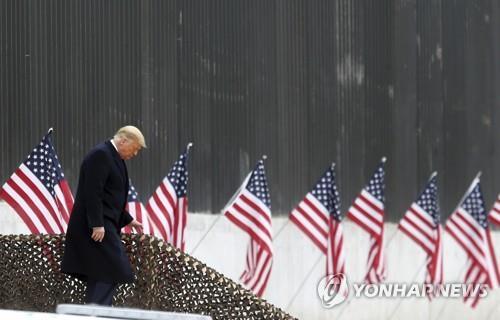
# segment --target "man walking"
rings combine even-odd
[[[103,305],[110,305],[118,283],[133,282],[134,276],[131,266],[120,237],[121,228],[128,225],[141,232],[143,225],[134,219],[125,210],[129,185],[128,173],[124,160],[128,160],[137,155],[141,148],[146,148],[145,140],[140,130],[133,126],[125,126],[117,131],[112,139],[96,146],[86,155],[81,165],[77,192],[66,235],[65,250],[62,263],[62,272],[72,275],[87,282],[86,303],[93,303]]]

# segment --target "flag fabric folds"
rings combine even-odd
[[[273,255],[267,251],[264,247],[260,246],[257,241],[250,239],[247,250],[245,269],[240,277],[241,282],[243,283],[254,292],[257,296],[262,297],[268,282],[271,272]]]
[[[442,236],[442,227],[440,222],[440,218],[438,200],[438,193],[436,173],[434,173],[429,180],[424,189],[415,202],[409,208],[400,222],[398,228],[424,250],[427,255],[427,271],[425,284],[438,285],[443,283],[443,259]],[[429,297],[433,297],[432,293]]]
[[[223,211],[225,216],[233,223],[247,233],[250,237],[250,242],[247,250],[246,267],[240,279],[244,285],[256,294],[261,297],[265,291],[272,268],[273,251],[272,246],[272,229],[269,191],[265,173],[263,160],[260,160],[252,172],[247,177],[242,185],[235,195]]]
[[[129,181],[129,188],[126,209],[132,217],[142,224],[143,228],[143,233],[148,234],[151,232],[149,218],[146,210],[144,206],[138,197],[138,194],[136,190],[131,181]],[[126,226],[122,229],[124,233],[134,233],[135,231],[130,226]]]
[[[325,172],[317,182],[313,188],[296,207],[292,211],[290,215],[290,220],[301,230],[305,233],[308,237],[327,257],[326,270],[326,275],[333,275],[339,273],[344,273],[345,261],[345,255],[343,249],[343,235],[341,223],[340,200],[339,194],[335,182],[335,176],[334,165],[331,165]]]
[[[500,194],[499,194],[492,208],[489,213],[489,221],[495,225],[498,226],[500,226]]]
[[[186,149],[180,156],[166,176],[150,198],[146,206],[147,211],[151,225],[150,233],[165,240],[183,251],[185,248],[185,230],[187,223],[187,213],[188,207],[187,188],[188,176],[187,163],[189,151],[192,144],[189,144]]]
[[[65,233],[74,201],[73,196],[64,175],[51,139],[53,130],[49,131],[5,183],[0,190],[0,198],[15,210],[32,234],[37,234],[45,233],[50,234]]]
[[[467,254],[468,260],[464,283],[469,284],[483,284],[491,289],[497,288],[499,284],[499,274],[486,213],[483,197],[480,186],[480,182],[479,177],[475,178],[464,199],[452,215],[448,219],[445,227],[446,231],[454,238],[459,245]],[[464,297],[464,302],[468,305],[474,308],[477,304],[480,298],[479,294],[470,295]]]
[[[367,264],[368,270],[364,280],[368,283],[378,283],[384,280],[386,272],[385,267],[385,262],[383,250],[384,244],[384,204],[385,200],[384,193],[385,186],[384,181],[385,172],[384,169],[385,159],[384,157],[375,171],[369,182],[361,191],[348,211],[347,216],[356,224],[368,233],[370,237],[370,245]]]

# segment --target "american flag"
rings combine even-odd
[[[440,223],[439,207],[438,202],[438,193],[436,173],[433,173],[425,188],[416,201],[412,204],[399,224],[399,229],[419,245],[427,253],[427,273],[425,283],[427,284],[438,285],[443,283],[443,262],[442,239],[442,227]]]
[[[250,243],[247,252],[246,268],[240,279],[243,283],[258,296],[262,296],[266,287],[271,272],[273,255],[272,246],[272,229],[269,191],[265,174],[264,165],[261,159],[254,169],[244,182],[227,207],[223,210],[226,217],[250,236]]]
[[[479,177],[475,178],[464,199],[453,214],[449,218],[446,224],[445,228],[467,254],[468,261],[468,265],[464,280],[465,284],[482,284],[492,289],[497,288],[499,283],[499,279],[498,268],[487,219],[487,215],[481,190]],[[464,302],[474,308],[478,303],[480,296],[477,294],[464,297]]]
[[[246,262],[245,269],[240,278],[240,280],[258,296],[262,296],[267,285],[271,272],[273,255],[266,250],[251,238],[247,250]]]
[[[143,225],[143,234],[150,234],[150,224],[146,209],[138,197],[138,193],[130,180],[129,184],[129,188],[126,209],[129,214],[135,219]],[[132,227],[126,226],[122,229],[124,233],[133,233]]]
[[[151,223],[151,228],[150,233],[162,238],[183,251],[185,248],[185,239],[184,235],[187,222],[188,199],[187,194],[188,173],[187,166],[188,154],[192,144],[190,143],[174,164],[170,171],[156,190],[149,200],[146,207]]]
[[[31,233],[36,234],[44,233],[53,234],[65,232],[74,201],[70,188],[65,178],[54,147],[51,140],[52,128],[39,143],[5,183],[0,190],[0,198],[6,201],[17,213],[28,227]]]
[[[489,221],[498,226],[500,226],[500,194],[499,194],[492,208],[489,213]]]
[[[380,164],[375,171],[367,186],[363,188],[351,207],[348,211],[347,216],[370,235],[370,245],[368,257],[368,270],[364,280],[369,283],[379,283],[385,279],[385,263],[383,251],[384,241],[383,237],[384,229],[384,190],[385,186],[384,181],[384,168],[385,158],[383,158]]]
[[[314,244],[327,256],[326,273],[328,275],[340,273],[344,273],[345,257],[343,250],[343,236],[341,224],[340,203],[339,194],[335,182],[335,176],[334,165],[332,165],[324,173],[312,189],[290,214],[290,220],[311,239]]]

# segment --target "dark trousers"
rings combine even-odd
[[[112,301],[116,288],[116,284],[102,282],[89,279],[87,282],[86,301],[87,304],[94,303],[94,304],[110,306],[112,305]]]

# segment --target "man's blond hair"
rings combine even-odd
[[[137,141],[142,148],[146,148],[147,147],[145,141],[145,139],[141,131],[136,127],[131,125],[128,125],[121,128],[115,133],[114,138],[114,139],[118,140],[122,138],[129,140]]]

